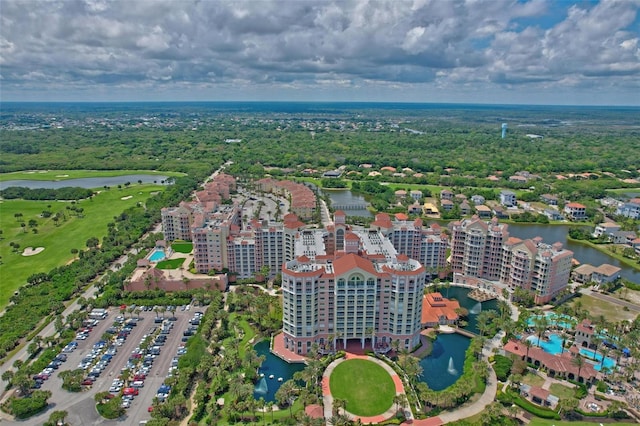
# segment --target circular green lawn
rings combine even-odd
[[[333,398],[343,399],[347,401],[346,410],[355,415],[362,416],[372,416],[382,414],[392,406],[395,393],[395,385],[389,373],[381,366],[371,361],[360,359],[346,360],[335,367],[330,377],[330,388]]]

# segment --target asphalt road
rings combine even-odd
[[[619,306],[626,307],[630,310],[640,312],[640,306],[633,303],[618,299],[618,298],[607,295],[597,292],[591,291],[593,290],[586,288],[588,289],[580,289],[580,293],[591,296],[598,299],[619,305]]]

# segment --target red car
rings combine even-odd
[[[90,379],[86,379],[82,381],[81,384],[87,386],[92,386],[94,382],[92,382],[94,381]]]
[[[145,380],[146,379],[146,375],[144,374],[137,374],[133,376],[135,381],[141,380]]]
[[[153,410],[153,406],[149,406],[148,408],[148,412],[152,412]]]
[[[140,393],[139,392],[137,388],[130,387],[128,388],[124,388],[123,391],[123,395],[131,395],[136,396]]]

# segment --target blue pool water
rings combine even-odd
[[[597,371],[600,371],[602,367],[612,369],[615,367],[616,363],[614,359],[607,357],[606,356],[603,363],[601,358],[603,358],[602,354],[596,352],[594,357],[594,351],[586,348],[581,348],[579,352],[582,355],[588,358],[596,361],[593,368]]]
[[[306,365],[302,363],[289,363],[271,353],[269,346],[269,341],[264,340],[254,346],[258,356],[265,355],[265,360],[259,368],[259,374],[265,375],[255,384],[254,391],[254,396],[256,399],[263,398],[265,402],[275,402],[275,394],[282,384],[293,377],[293,374],[298,371],[302,371]],[[282,377],[282,381],[277,380]]]
[[[545,314],[550,325],[556,325],[561,327],[565,329],[571,329],[573,328],[572,324],[573,318],[569,316],[563,315],[559,315],[552,312],[548,312]],[[540,316],[536,315],[532,315],[527,321],[527,325],[531,327],[535,326],[535,320]]]
[[[534,335],[527,338],[528,341],[541,348],[546,352],[555,355],[562,353],[562,345],[563,341],[562,337],[556,334],[551,334],[548,336],[548,340],[540,339]]]
[[[165,254],[163,250],[159,249],[154,249],[154,250],[150,256],[149,259],[150,262],[157,262],[161,261],[165,259]]]

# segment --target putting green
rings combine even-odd
[[[395,385],[390,375],[384,368],[372,361],[361,359],[354,359],[345,361],[336,366],[330,377],[330,388],[333,398],[343,399],[347,401],[346,410],[355,415],[362,416],[375,416],[383,413],[392,406],[395,393]]]

